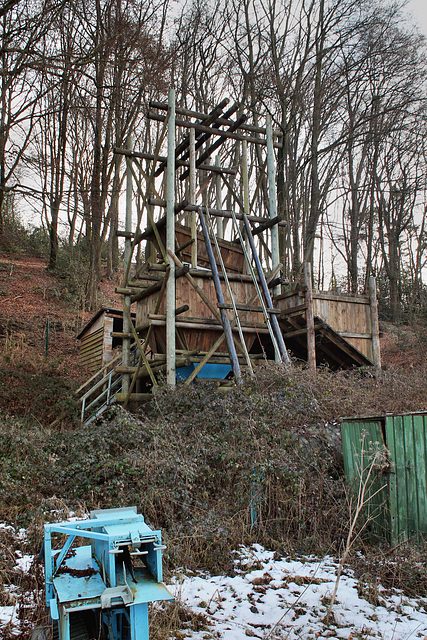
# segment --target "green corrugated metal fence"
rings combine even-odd
[[[373,496],[368,502],[364,517],[372,519],[372,528],[375,533],[386,538],[393,544],[409,538],[416,539],[427,538],[427,412],[402,415],[343,419],[341,424],[344,464],[347,479],[357,489],[361,477],[363,482],[376,451],[381,450],[386,454],[373,466],[368,488],[368,496]]]

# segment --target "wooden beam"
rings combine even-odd
[[[307,304],[302,304],[288,309],[282,310],[279,319],[286,319],[294,316],[301,315],[305,312],[307,308]],[[277,298],[274,299],[277,300]]]
[[[241,304],[235,303],[235,308],[240,311],[245,311],[252,312],[263,313],[263,308],[260,306],[254,306],[246,304]],[[218,303],[217,305],[219,309],[232,309],[234,308],[232,304],[224,303]],[[279,315],[281,314],[281,310],[274,308],[266,308],[267,313]]]
[[[128,397],[128,393],[115,393],[115,401],[120,404],[126,402],[138,402],[138,403],[151,401],[153,397],[153,393],[131,393]]]
[[[180,126],[186,128],[190,128],[192,127],[197,131],[219,136],[223,138],[228,138],[241,141],[245,140],[251,143],[266,146],[266,140],[262,138],[257,138],[250,136],[245,136],[239,133],[232,132],[218,129],[197,123],[194,123],[190,121],[183,120],[176,118],[176,126]],[[165,122],[165,116],[149,111],[147,117],[150,119],[162,122]],[[281,143],[274,142],[274,147],[281,148]]]
[[[378,309],[378,305],[376,285],[376,281],[374,277],[370,275],[369,282],[370,313],[371,317],[372,343],[373,355],[373,364],[377,369],[381,369],[381,356],[380,349],[379,330]]]
[[[156,282],[152,285],[141,291],[132,296],[131,301],[132,303],[137,302],[148,297],[162,288],[163,281]],[[189,266],[184,264],[182,268],[176,269],[175,274],[175,278],[181,277],[189,272]]]
[[[178,106],[176,110],[178,114],[203,120],[209,118],[209,114],[198,112],[193,110],[189,110]],[[239,128],[245,130],[266,135],[266,129],[255,125],[244,124]],[[167,104],[155,101],[150,101],[149,107],[167,111]],[[233,121],[229,119],[223,117],[219,117],[215,120],[218,124],[225,125],[229,125],[233,123]],[[282,137],[282,131],[275,130],[274,133],[277,136]]]
[[[315,338],[314,315],[312,281],[312,277],[311,262],[304,262],[303,268],[304,272],[304,281],[306,290],[305,293],[305,302],[307,307],[306,312],[307,338],[307,359],[309,367],[314,373],[316,369],[316,349]]]
[[[144,159],[149,160],[156,160],[158,162],[167,162],[167,156],[156,156],[153,154],[141,152],[132,152],[122,148],[114,148],[113,153],[126,156],[127,157]],[[237,169],[229,168],[220,168],[214,165],[201,164],[197,167],[199,170],[208,171],[215,173],[235,176],[237,173]],[[176,162],[176,166],[178,167],[182,166],[187,168],[190,166],[188,161],[178,160]],[[118,232],[119,235],[124,232]]]

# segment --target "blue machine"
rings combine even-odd
[[[109,640],[148,640],[148,602],[174,599],[162,582],[162,553],[161,532],[150,528],[135,507],[122,508],[92,511],[90,519],[63,522],[45,525],[44,545],[46,600],[52,619],[58,621],[59,640],[70,640],[94,637]],[[52,538],[58,538],[58,548],[52,549]],[[90,543],[81,547],[82,539]]]

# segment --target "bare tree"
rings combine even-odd
[[[44,37],[61,8],[63,0],[41,0],[30,5],[22,0],[5,2],[0,13],[0,201],[0,236],[4,233],[3,204],[6,193],[17,189],[24,190],[26,185],[19,184],[18,175],[26,151],[32,139],[36,125],[43,116],[41,105],[41,99],[46,89],[43,75],[39,75],[39,70],[45,67]]]

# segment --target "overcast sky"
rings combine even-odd
[[[407,12],[411,13],[421,32],[427,37],[427,0],[409,0],[407,7]]]

